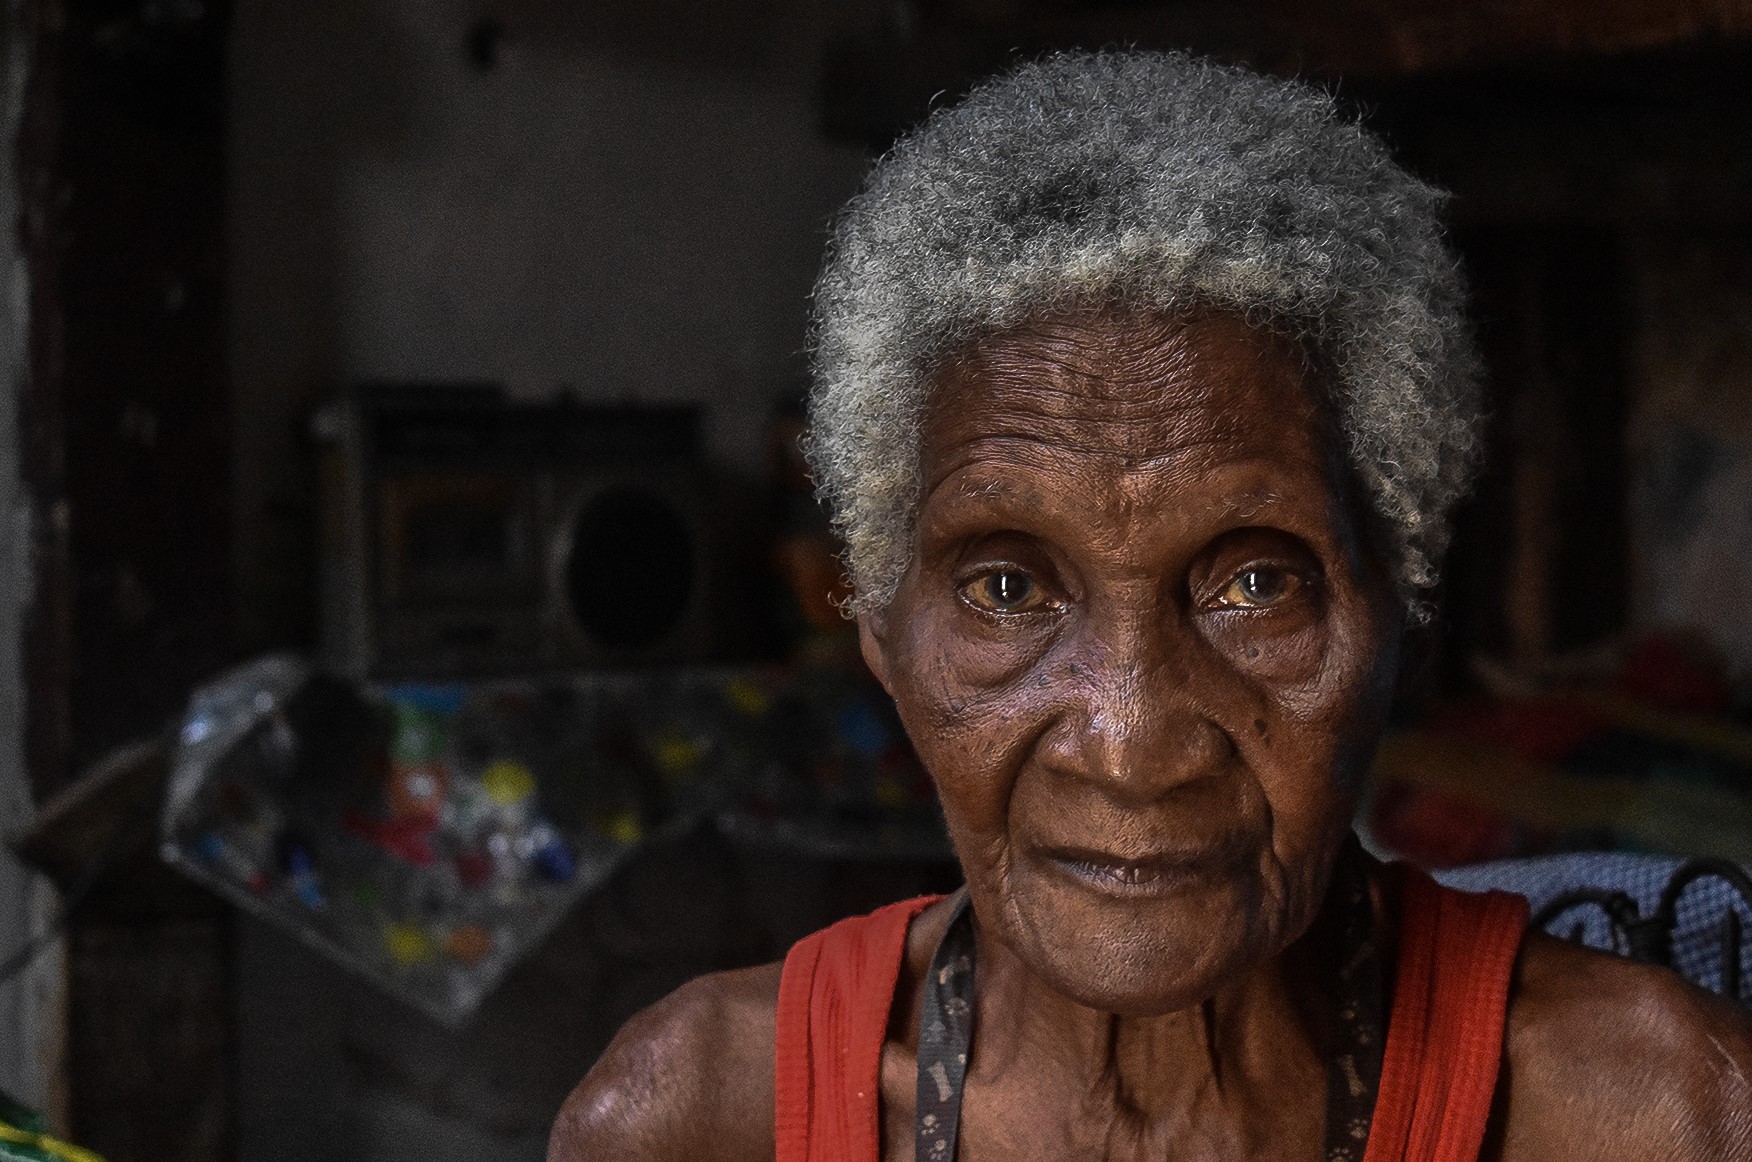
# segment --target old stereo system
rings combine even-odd
[[[695,408],[511,403],[490,387],[375,387],[360,390],[319,414],[316,429],[323,448],[322,634],[327,661],[347,673],[385,677],[475,675],[712,659],[741,652],[750,549],[727,489],[702,465]]]

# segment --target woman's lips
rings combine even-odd
[[[1234,853],[1221,849],[1195,853],[1176,853],[1134,857],[1076,848],[1049,848],[1038,851],[1038,856],[1048,867],[1082,886],[1104,894],[1129,897],[1173,894],[1196,884],[1207,882],[1228,872],[1234,862]]]

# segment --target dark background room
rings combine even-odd
[[[1492,445],[1358,823],[1370,847],[1436,868],[1588,848],[1752,862],[1752,6],[1744,0],[719,0],[0,0],[0,1061],[1,1121],[33,1124],[118,1162],[542,1159],[555,1111],[625,1018],[698,973],[767,961],[833,919],[958,882],[930,791],[837,606],[841,569],[799,457],[809,296],[833,213],[897,134],[980,77],[1055,47],[1186,48],[1329,87],[1416,173],[1445,189],[1488,369]]]

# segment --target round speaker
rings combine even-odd
[[[694,597],[701,552],[690,516],[663,492],[627,482],[587,495],[574,513],[566,540],[562,577],[564,605],[577,630],[596,648],[619,653],[646,650],[660,645],[684,619]]]

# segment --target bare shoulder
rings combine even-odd
[[[1600,1159],[1724,1160],[1752,1158],[1752,1013],[1689,984],[1672,972],[1578,947],[1539,933],[1529,935],[1518,965],[1508,1021],[1504,1083],[1500,1088],[1492,1155],[1507,1162],[1560,1157],[1572,1162]]]
[[[735,972],[714,974],[694,980],[630,1020],[561,1108],[550,1138],[548,1162],[575,1162],[614,1157],[739,1162],[773,1157],[774,1031],[781,966],[774,964]]]

